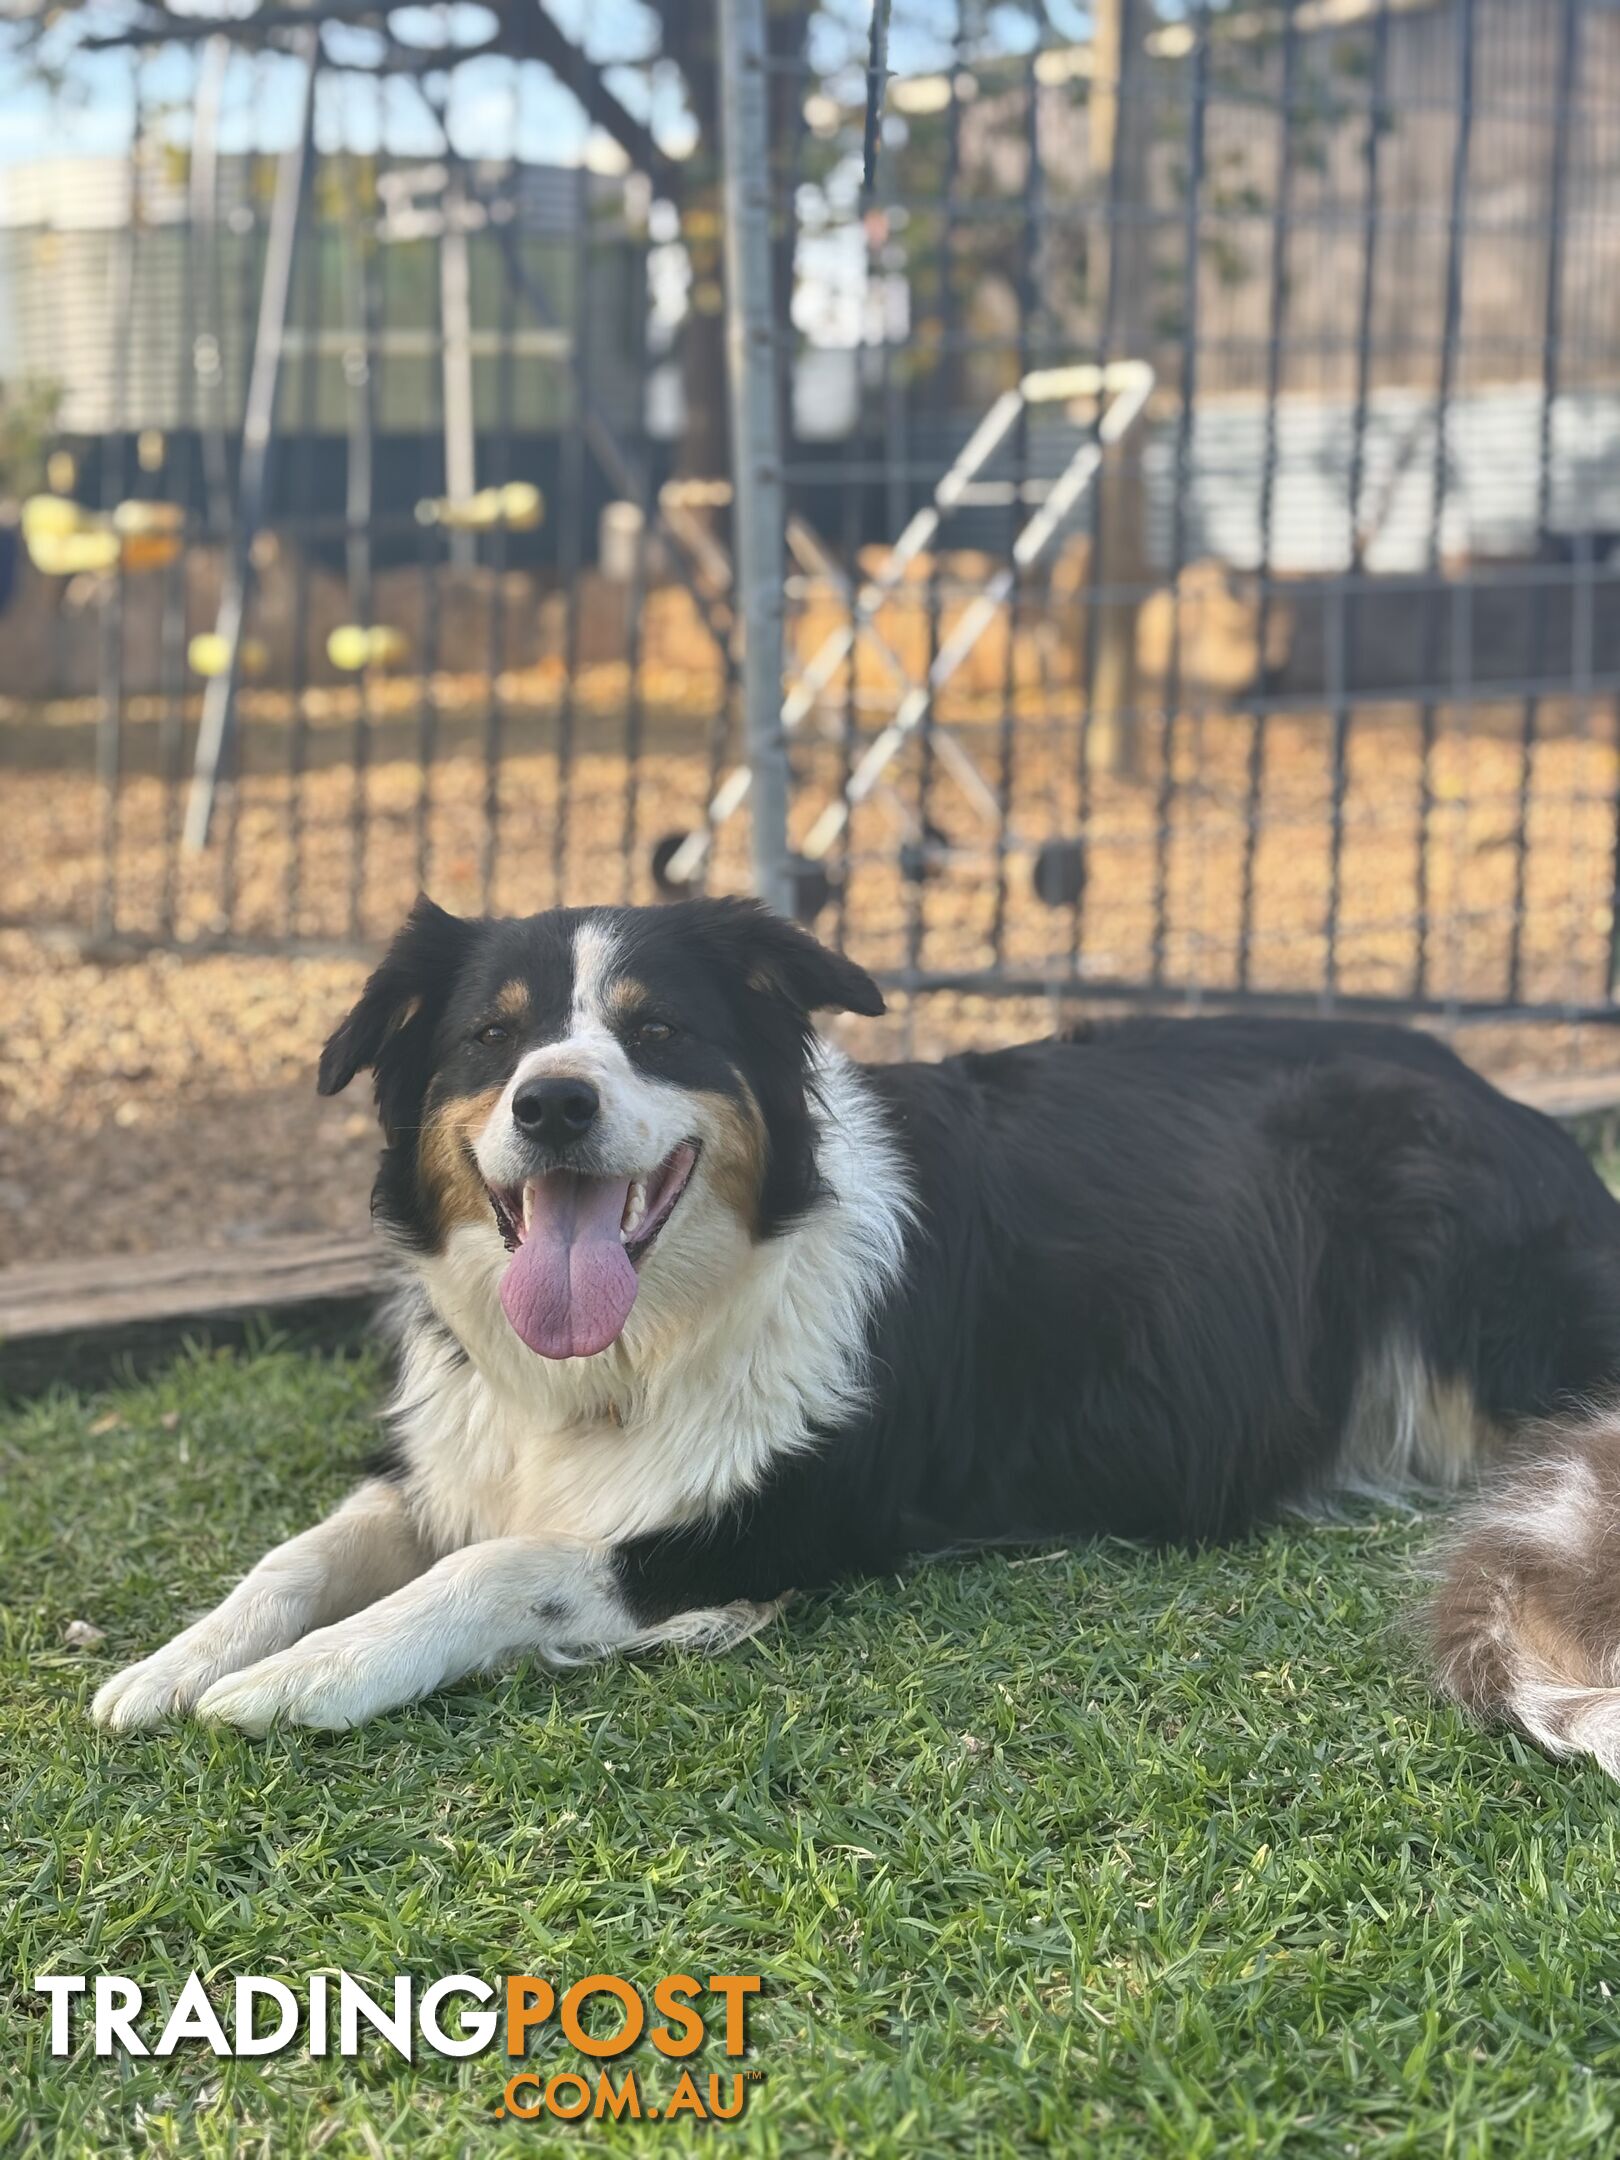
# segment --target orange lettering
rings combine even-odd
[[[633,2119],[641,2119],[642,2113],[636,2074],[633,2069],[627,2072],[623,2085],[615,2091],[610,2076],[605,2070],[599,2077],[597,2096],[593,2114],[599,2120],[607,2116],[619,2121],[627,2112]]]
[[[719,2096],[721,2083],[719,2074],[711,2073],[709,2080],[709,2112],[712,2117],[722,2120],[733,2120],[741,2115],[746,2097],[746,2089],[741,2075],[733,2074],[731,2104],[728,2108],[721,2105]]]
[[[692,2053],[701,2045],[704,2035],[704,2019],[682,1998],[697,1995],[701,1990],[701,1983],[691,1974],[675,1974],[661,1979],[653,1989],[654,2008],[667,2019],[676,2019],[684,2030],[679,2038],[665,2024],[654,2028],[650,2036],[654,2048],[665,2057],[683,2057]]]
[[[547,2021],[553,2013],[556,2001],[554,1988],[546,1981],[530,1975],[508,1975],[506,1983],[506,2051],[511,2058],[525,2054],[527,2035],[531,2026]]]
[[[706,2119],[706,2112],[692,2079],[691,2073],[683,2070],[664,2111],[665,2119],[672,2119],[679,2114],[691,2114],[700,2120]]]
[[[554,2115],[564,2120],[576,2120],[591,2107],[590,2087],[580,2074],[563,2072],[552,2076],[545,2089],[546,2108]],[[573,2105],[565,2107],[560,2096],[563,2086],[576,2087],[577,2097]]]
[[[519,2119],[529,2121],[535,2120],[541,2111],[541,2087],[539,2078],[531,2071],[515,2075],[509,2080],[504,2091],[505,2112]],[[517,2096],[519,2088],[525,2086],[532,2089],[535,2096],[533,2104],[528,2106],[520,2105]]]
[[[640,2037],[645,2021],[645,2010],[639,1994],[628,1982],[608,1974],[599,1973],[586,1976],[568,1989],[561,2002],[560,2020],[565,2037],[580,2052],[596,2058],[620,2055]],[[624,2023],[617,2033],[606,2038],[597,2038],[585,2029],[580,2018],[581,2007],[592,1995],[599,1993],[611,1994],[622,2004],[625,2010]]]
[[[726,2004],[725,2051],[728,2056],[739,2057],[746,2051],[746,2017],[744,2002],[746,1997],[761,1992],[762,1984],[760,1975],[711,1975],[708,1982],[710,1991],[722,1995]]]

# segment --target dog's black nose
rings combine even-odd
[[[548,1146],[560,1148],[583,1137],[595,1120],[601,1105],[596,1087],[580,1077],[542,1077],[527,1082],[513,1098],[512,1110],[515,1121],[525,1133]]]

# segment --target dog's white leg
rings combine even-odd
[[[265,1556],[219,1606],[152,1655],[111,1677],[96,1694],[91,1712],[98,1722],[120,1731],[148,1727],[189,1708],[219,1678],[287,1647],[309,1631],[346,1617],[418,1575],[430,1562],[408,1518],[398,1485],[379,1478],[360,1487],[326,1521],[290,1539]]]
[[[528,1651],[560,1665],[606,1653],[671,1640],[710,1650],[724,1649],[764,1624],[776,1607],[744,1603],[679,1614],[651,1628],[637,1620],[620,1586],[610,1548],[530,1538],[502,1538],[479,1543],[449,1555],[419,1577],[342,1624],[326,1627],[259,1664],[219,1680],[196,1704],[198,1714],[262,1734],[275,1720],[333,1729],[352,1726],[469,1673]]]

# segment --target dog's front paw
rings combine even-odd
[[[185,1714],[221,1677],[253,1664],[297,1638],[299,1616],[280,1599],[257,1598],[229,1601],[192,1625],[153,1654],[113,1675],[98,1691],[90,1707],[93,1720],[116,1733],[144,1730]]]
[[[181,1707],[182,1681],[172,1667],[164,1668],[161,1653],[120,1670],[103,1684],[92,1700],[91,1713],[94,1722],[115,1732],[133,1731],[152,1727],[175,1715]]]
[[[327,1629],[290,1649],[217,1681],[195,1703],[198,1718],[233,1726],[257,1737],[279,1722],[327,1730],[347,1730],[415,1693],[389,1686],[381,1661],[334,1640],[339,1631]]]
[[[114,1732],[132,1732],[151,1728],[186,1713],[224,1669],[224,1650],[190,1643],[182,1636],[150,1656],[119,1671],[103,1684],[93,1699],[90,1712],[95,1722]]]

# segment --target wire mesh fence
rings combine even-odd
[[[775,352],[785,436],[789,874],[799,910],[896,985],[1153,1000],[1247,997],[1469,1015],[1611,1016],[1620,857],[1620,276],[1620,12],[1598,0],[1305,0],[1282,5],[896,3],[874,191],[862,190],[867,9],[772,7],[766,13]],[[152,9],[112,31],[131,123],[124,151],[21,162],[0,174],[0,382],[50,384],[54,403],[0,649],[13,844],[0,871],[0,916],[110,944],[352,945],[383,934],[420,884],[452,906],[527,909],[745,883],[750,792],[739,723],[735,488],[728,442],[715,11],[531,5],[497,14],[340,8],[212,26]]]

